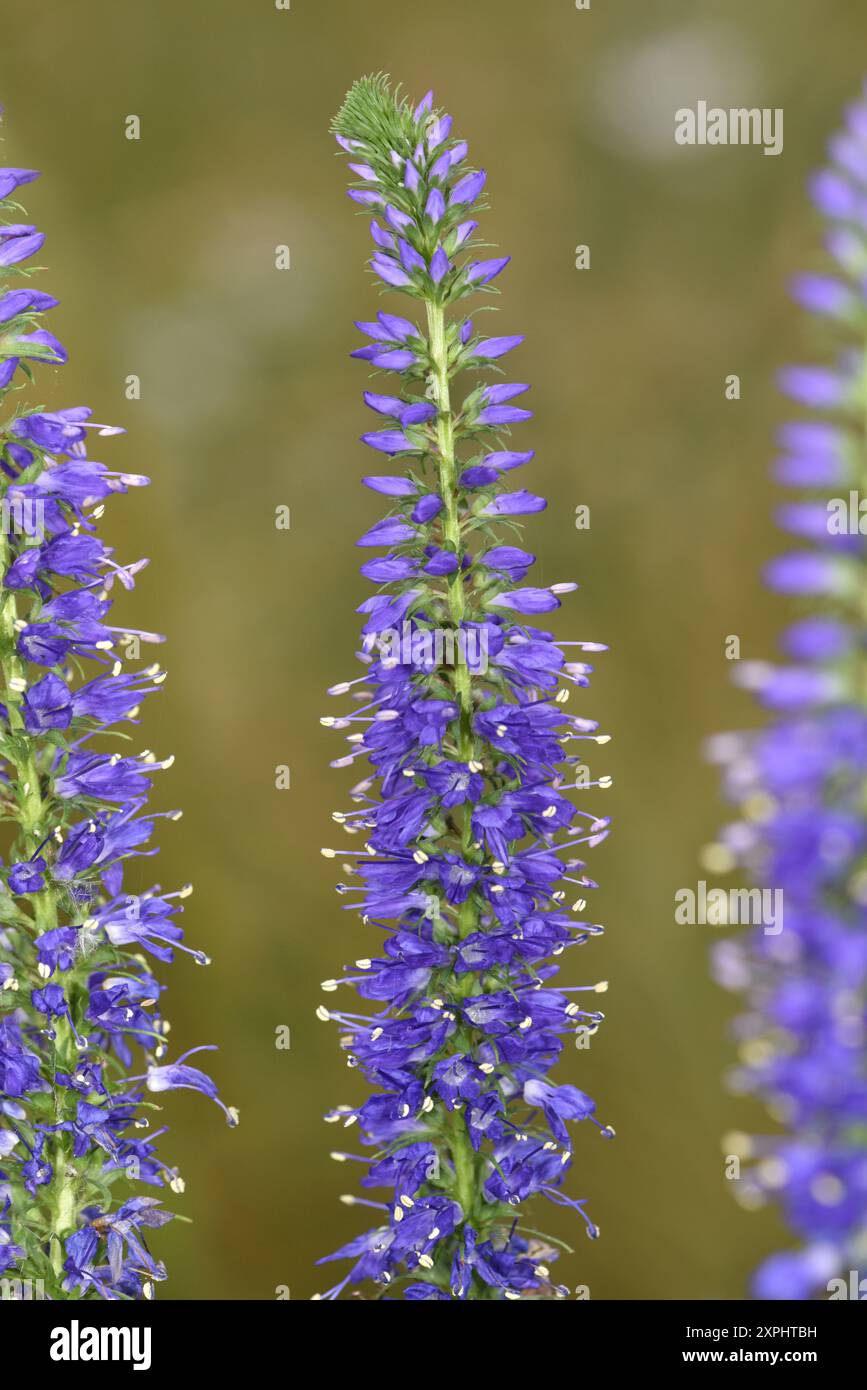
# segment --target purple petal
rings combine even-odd
[[[376,245],[382,249],[392,251],[396,250],[396,240],[393,234],[385,231],[375,219],[372,219],[370,225],[371,235]]]
[[[418,331],[415,325],[409,321],[394,315],[380,312],[377,317],[382,325],[398,340],[405,341],[413,337],[418,337]]]
[[[476,344],[473,350],[473,356],[485,360],[498,358],[510,351],[524,341],[524,335],[512,335],[482,340]]]
[[[452,207],[464,204],[471,204],[480,194],[486,183],[486,173],[483,169],[466,175],[455,184],[451,191],[449,203]]]
[[[398,243],[399,256],[404,269],[408,271],[417,269],[422,270],[427,269],[424,259],[405,239],[401,238]]]
[[[409,479],[401,476],[389,475],[382,476],[370,475],[362,478],[363,484],[372,490],[388,496],[408,496],[415,495],[418,487]]]
[[[371,266],[386,284],[401,288],[412,285],[411,279],[401,267],[389,257],[382,255],[375,255],[371,261]]]
[[[844,283],[832,277],[814,274],[802,274],[795,277],[791,283],[791,293],[796,302],[809,311],[828,315],[834,317],[843,317],[854,307],[857,302],[853,293]]]
[[[384,199],[382,195],[372,190],[365,190],[351,189],[347,191],[347,196],[362,206],[380,206],[384,204]]]
[[[509,591],[505,591],[489,600],[489,606],[508,608],[524,614],[535,614],[550,611],[560,607],[560,600],[549,589],[528,587]]]
[[[417,124],[425,114],[431,110],[433,102],[433,91],[429,90],[421,100],[415,109],[413,118]]]
[[[365,547],[393,546],[416,538],[415,528],[405,523],[399,518],[386,518],[375,524],[356,542],[356,546]]]
[[[0,266],[8,266],[19,262],[36,253],[42,246],[45,239],[44,234],[36,232],[28,234],[6,237],[0,230]]]
[[[507,256],[500,258],[487,260],[474,263],[466,268],[466,277],[469,283],[485,284],[496,278],[510,261],[511,257]]]
[[[477,416],[477,423],[485,425],[502,425],[522,422],[532,417],[532,412],[521,408],[503,405],[505,406],[492,406],[484,408]]]
[[[30,182],[40,177],[39,171],[9,167],[0,169],[0,200],[6,199],[17,187]]]
[[[477,221],[470,220],[462,223],[455,229],[454,236],[454,250],[459,249],[468,240],[479,225]]]
[[[389,204],[385,210],[385,220],[398,232],[403,232],[408,227],[412,225],[412,219],[409,215]]]
[[[447,115],[439,118],[433,122],[428,133],[428,149],[431,153],[448,138],[453,124],[451,116]]]
[[[501,476],[498,470],[480,465],[469,467],[462,472],[458,480],[460,486],[472,489],[491,485],[497,482]]]
[[[417,359],[413,353],[407,350],[391,350],[377,353],[371,359],[375,367],[399,371],[404,371],[416,364]]]
[[[405,402],[398,398],[365,391],[363,395],[364,403],[379,414],[398,418],[405,407]]]
[[[361,568],[360,572],[367,578],[378,583],[386,583],[399,582],[415,575],[418,570],[417,562],[409,557],[392,557],[376,559],[366,562]]]
[[[401,431],[387,430],[383,430],[361,435],[361,440],[370,447],[390,455],[413,450],[413,446],[410,440]]]
[[[480,514],[484,516],[503,516],[531,514],[544,510],[547,506],[546,500],[525,490],[521,490],[509,493],[505,493],[491,500],[484,508]]]
[[[455,572],[458,567],[458,559],[454,553],[443,550],[438,550],[424,567],[424,572],[436,577],[441,577]]]
[[[792,595],[812,596],[838,594],[846,590],[845,571],[837,558],[812,551],[791,553],[777,558],[765,567],[765,579],[770,587],[781,593]]]
[[[451,268],[451,264],[448,257],[442,247],[438,247],[431,260],[430,271],[431,277],[435,284],[439,284]]]
[[[436,417],[437,409],[431,402],[418,401],[402,408],[399,417],[402,424],[406,426],[428,422]]]
[[[442,499],[436,494],[427,494],[419,500],[411,515],[411,519],[418,524],[425,524],[437,516],[443,508]]]
[[[445,213],[445,202],[442,193],[438,188],[433,188],[429,195],[425,207],[425,214],[435,225],[440,222]]]
[[[833,371],[824,367],[794,366],[783,369],[778,375],[778,384],[784,394],[804,405],[813,408],[832,408],[841,404],[846,396],[846,383]]]
[[[496,451],[485,456],[484,463],[490,466],[507,471],[520,466],[532,460],[535,455],[535,451],[531,450],[526,452]]]

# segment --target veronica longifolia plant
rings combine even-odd
[[[410,319],[387,311],[358,326],[371,342],[352,354],[391,376],[383,393],[365,392],[365,402],[383,422],[363,442],[405,470],[364,478],[365,485],[388,500],[389,511],[358,544],[386,553],[361,567],[378,592],[363,602],[362,675],[329,692],[358,701],[353,712],[322,721],[348,733],[352,749],[337,768],[366,757],[375,772],[352,790],[353,809],[333,819],[366,842],[346,866],[359,886],[339,885],[368,925],[387,934],[382,955],[357,961],[344,978],[378,1013],[319,1011],[340,1024],[350,1066],[361,1069],[375,1091],[361,1106],[339,1106],[328,1119],[357,1127],[372,1157],[335,1153],[364,1164],[363,1186],[390,1189],[390,1200],[363,1203],[381,1213],[377,1226],[328,1258],[352,1259],[351,1272],[324,1296],[334,1300],[349,1283],[373,1281],[385,1296],[411,1300],[551,1298],[566,1294],[548,1272],[557,1244],[538,1235],[519,1208],[537,1193],[579,1212],[591,1237],[599,1234],[580,1201],[562,1191],[573,1156],[568,1121],[595,1120],[594,1102],[579,1089],[547,1079],[567,1040],[585,1042],[603,1016],[581,1003],[605,984],[556,988],[554,957],[602,930],[583,918],[585,892],[595,886],[580,859],[560,860],[560,850],[592,847],[607,835],[608,821],[574,807],[567,792],[609,782],[590,782],[580,750],[607,741],[595,722],[566,713],[569,686],[585,687],[590,667],[573,660],[531,619],[557,608],[572,583],[538,587],[523,584],[535,558],[517,545],[521,517],[544,510],[544,499],[512,484],[512,474],[534,455],[508,449],[503,436],[531,413],[513,404],[528,386],[484,381],[522,338],[479,334],[463,309],[469,296],[487,295],[509,258],[477,259],[475,232],[486,174],[467,167],[467,143],[451,137],[451,117],[435,110],[430,94],[414,109],[378,76],[355,84],[334,124],[339,145],[350,155],[351,198],[372,216],[373,272],[411,300]],[[598,643],[575,642],[580,652],[602,650]]]
[[[90,423],[90,409],[74,408],[47,413],[22,406],[18,393],[31,377],[30,362],[62,363],[67,357],[58,339],[38,324],[57,300],[31,286],[33,271],[26,263],[42,247],[43,235],[21,221],[16,189],[38,177],[35,171],[3,167],[0,176],[0,657],[5,692],[0,710],[0,817],[7,827],[7,861],[0,871],[0,1273],[4,1297],[148,1298],[166,1269],[147,1249],[146,1232],[172,1219],[156,1197],[135,1195],[135,1184],[184,1190],[178,1171],[159,1159],[149,1117],[160,1107],[146,1095],[183,1087],[198,1090],[220,1103],[213,1080],[184,1059],[165,1061],[167,1025],[158,1008],[163,987],[153,976],[145,954],[168,963],[184,935],[176,919],[189,890],[132,894],[124,890],[124,863],[157,850],[146,848],[158,816],[145,810],[153,776],[173,760],[126,751],[131,735],[118,726],[134,724],[142,700],[159,689],[164,677],[158,666],[128,670],[141,644],[163,638],[109,621],[115,586],[131,589],[146,560],[121,565],[95,532],[105,499],[149,480],[112,470],[89,457],[89,439],[121,432]]]
[[[734,1188],[748,1204],[777,1202],[799,1245],[770,1257],[756,1273],[757,1296],[800,1300],[818,1292],[847,1297],[852,1270],[863,1276],[867,1262],[867,821],[867,701],[865,681],[865,530],[867,355],[867,100],[850,107],[845,130],[830,143],[830,166],[814,178],[810,192],[826,223],[824,266],[795,280],[794,298],[817,318],[830,341],[829,364],[789,367],[781,375],[782,391],[808,413],[782,428],[776,481],[801,493],[778,510],[778,521],[799,547],[773,561],[765,574],[771,589],[794,598],[803,611],[781,637],[786,665],[741,663],[738,674],[773,717],[762,731],[717,738],[711,753],[725,767],[726,791],[744,815],[722,835],[727,856],[760,883],[783,891],[782,930],[752,929],[716,950],[716,969],[723,984],[744,994],[749,1010],[737,1023],[742,1056],[733,1083],[766,1102],[783,1132],[728,1142],[750,1164]]]

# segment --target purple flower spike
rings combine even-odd
[[[523,340],[518,336],[480,339],[458,301],[485,288],[508,260],[471,260],[476,223],[458,220],[484,185],[484,174],[453,172],[468,154],[428,98],[414,111],[378,77],[355,84],[335,124],[347,143],[360,142],[389,199],[409,217],[398,246],[406,296],[421,303],[411,319],[386,315],[359,324],[372,343],[356,355],[397,372],[398,386],[365,393],[365,403],[388,423],[363,439],[392,458],[402,453],[405,472],[363,478],[388,512],[357,543],[384,552],[361,567],[376,592],[362,602],[361,675],[331,687],[329,695],[348,696],[363,682],[361,701],[322,722],[347,733],[347,751],[332,767],[366,764],[346,810],[333,817],[352,840],[322,854],[344,862],[343,903],[361,914],[367,936],[385,931],[339,979],[327,980],[319,1018],[336,1022],[347,1058],[369,1089],[326,1117],[357,1138],[346,1157],[362,1163],[362,1187],[387,1189],[374,1227],[320,1262],[348,1261],[348,1273],[321,1296],[333,1301],[353,1285],[370,1284],[389,1300],[553,1300],[569,1293],[549,1273],[557,1249],[524,1229],[538,1223],[523,1205],[535,1199],[572,1207],[592,1238],[599,1234],[580,1201],[565,1195],[576,1125],[611,1137],[584,1091],[548,1077],[561,1051],[595,1032],[604,1016],[594,1007],[605,983],[558,987],[559,958],[603,929],[576,916],[595,883],[585,872],[584,856],[608,834],[609,821],[586,806],[585,745],[608,742],[594,721],[566,712],[565,695],[588,685],[590,665],[572,660],[535,618],[555,611],[575,584],[524,585],[535,556],[511,543],[522,517],[545,508],[544,497],[508,487],[509,474],[534,456],[502,447],[510,427],[531,415],[511,403],[527,384],[489,381],[495,361]],[[361,1009],[339,998],[350,987],[362,999]],[[604,649],[601,643],[582,642],[579,657]]]
[[[830,166],[810,181],[811,197],[832,226],[825,242],[839,261],[835,275],[799,275],[793,287],[797,302],[824,321],[825,334],[838,344],[832,366],[789,367],[779,375],[782,392],[819,419],[803,415],[778,432],[782,455],[773,466],[776,480],[808,494],[777,509],[777,522],[804,547],[778,556],[765,567],[765,581],[775,592],[794,597],[799,615],[781,635],[785,663],[736,661],[736,683],[751,691],[770,716],[763,728],[713,739],[709,755],[724,768],[724,789],[737,814],[708,856],[723,869],[737,869],[754,887],[737,893],[762,899],[762,911],[750,910],[739,934],[720,943],[713,956],[719,983],[743,996],[745,1010],[734,1031],[746,1044],[733,1079],[735,1090],[760,1099],[772,1112],[777,1133],[724,1141],[728,1152],[742,1163],[736,1186],[743,1205],[776,1204],[791,1233],[791,1248],[769,1255],[754,1274],[752,1293],[761,1299],[845,1298],[866,1276],[864,1232],[867,1227],[867,1047],[863,1028],[867,995],[867,802],[867,697],[864,677],[867,504],[863,492],[867,455],[863,410],[867,246],[863,182],[867,171],[867,95],[848,112],[849,133],[830,142]]]
[[[36,228],[6,221],[0,229],[0,490],[4,522],[0,539],[0,664],[3,724],[0,760],[8,838],[0,871],[5,908],[0,933],[0,1107],[8,1123],[0,1128],[0,1268],[15,1299],[40,1284],[48,1300],[125,1300],[150,1298],[167,1271],[145,1246],[143,1233],[173,1219],[153,1196],[134,1195],[142,1184],[180,1196],[184,1181],[165,1157],[148,1090],[195,1088],[222,1106],[214,1081],[196,1068],[170,1061],[159,981],[148,958],[168,964],[179,950],[205,966],[208,957],[186,945],[179,918],[190,889],[134,891],[140,875],[123,882],[131,861],[157,853],[150,844],[158,817],[147,809],[153,780],[173,762],[123,741],[146,698],[160,691],[166,675],[157,664],[141,665],[143,645],[163,642],[161,635],[118,624],[111,611],[117,585],[130,590],[146,561],[121,562],[96,530],[106,499],[149,481],[90,459],[89,441],[123,431],[93,422],[85,406],[28,412],[16,390],[21,364],[62,364],[67,352],[52,333],[33,324],[58,301],[32,286],[33,265],[22,266],[44,243]],[[33,170],[0,169],[0,214],[10,220],[19,187],[38,177]]]

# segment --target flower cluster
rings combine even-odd
[[[0,177],[0,266],[0,663],[5,691],[0,709],[0,819],[7,825],[0,882],[0,1265],[5,1297],[148,1298],[167,1271],[147,1248],[146,1233],[172,1218],[155,1197],[131,1194],[130,1182],[182,1192],[181,1176],[159,1157],[149,1114],[160,1107],[146,1095],[189,1086],[219,1102],[213,1080],[182,1058],[166,1062],[168,1024],[159,1010],[162,990],[148,960],[171,961],[175,950],[187,950],[177,918],[190,888],[134,894],[124,889],[124,863],[157,852],[149,845],[158,815],[145,810],[153,778],[173,761],[129,748],[140,705],[165,679],[159,667],[133,668],[143,643],[161,642],[161,636],[111,623],[115,585],[130,590],[146,560],[122,565],[95,531],[107,497],[147,483],[143,477],[117,472],[90,458],[89,440],[120,432],[91,422],[89,409],[27,410],[19,400],[34,362],[62,363],[67,357],[57,338],[38,324],[58,300],[32,287],[31,259],[45,240],[33,226],[17,221],[16,189],[38,177],[35,171],[3,167]]]
[[[548,1078],[566,1043],[584,1047],[603,1017],[587,999],[606,985],[557,987],[554,958],[602,931],[585,917],[585,894],[595,887],[582,858],[560,859],[561,850],[581,853],[605,839],[609,821],[574,805],[569,793],[610,784],[606,776],[591,781],[582,750],[608,741],[594,721],[566,713],[570,687],[586,687],[595,642],[559,643],[531,620],[557,608],[572,582],[539,587],[524,583],[535,558],[519,546],[521,517],[544,510],[544,499],[512,483],[513,475],[534,456],[508,448],[509,427],[531,417],[516,401],[529,387],[485,380],[522,338],[480,334],[462,308],[467,297],[490,290],[509,258],[476,258],[476,219],[487,176],[467,165],[467,148],[428,94],[415,108],[378,77],[360,80],[351,90],[333,127],[354,179],[349,195],[371,218],[374,273],[385,286],[403,291],[419,313],[409,318],[385,311],[358,326],[368,341],[352,354],[389,373],[395,384],[363,398],[380,423],[362,441],[404,469],[363,479],[390,509],[357,543],[386,553],[361,567],[378,591],[362,603],[361,675],[330,690],[355,702],[349,712],[321,721],[347,733],[351,751],[332,767],[367,759],[373,772],[351,790],[352,808],[333,817],[363,848],[322,852],[342,858],[351,881],[337,887],[367,926],[385,932],[385,946],[324,985],[329,992],[350,984],[375,1013],[320,1008],[321,1018],[337,1020],[350,1067],[359,1068],[374,1090],[359,1106],[339,1106],[327,1118],[357,1129],[371,1156],[337,1152],[334,1158],[363,1164],[362,1186],[388,1189],[388,1201],[345,1198],[380,1212],[376,1226],[328,1258],[352,1261],[349,1274],[322,1296],[335,1300],[347,1285],[372,1281],[381,1297],[413,1300],[553,1298],[568,1292],[550,1276],[556,1245],[525,1225],[520,1207],[537,1193],[578,1212],[592,1238],[599,1233],[580,1200],[562,1191],[573,1153],[568,1121],[588,1120],[608,1137],[587,1094]],[[473,377],[459,394],[457,379]]]
[[[736,1024],[741,1060],[733,1076],[735,1088],[765,1101],[781,1132],[758,1137],[737,1136],[726,1145],[751,1162],[735,1188],[748,1205],[775,1201],[799,1244],[765,1260],[753,1284],[758,1297],[796,1299],[828,1291],[830,1279],[867,1267],[867,689],[865,660],[867,503],[858,497],[867,484],[865,417],[867,303],[867,99],[848,111],[845,129],[830,144],[830,166],[812,180],[811,196],[825,220],[825,264],[794,281],[794,296],[830,333],[829,365],[792,366],[781,373],[781,389],[807,413],[782,428],[776,481],[799,492],[778,509],[778,523],[795,541],[795,548],[771,562],[765,577],[772,590],[793,598],[801,610],[782,636],[783,665],[741,662],[738,676],[772,715],[764,729],[715,739],[711,755],[725,767],[725,790],[742,815],[722,836],[723,859],[748,870],[754,881],[783,891],[783,930],[753,929],[722,944],[715,954],[716,973],[725,986],[744,993],[748,1009]]]

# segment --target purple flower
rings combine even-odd
[[[439,285],[451,267],[448,257],[442,247],[438,247],[431,260],[430,269],[431,277],[435,285]]]
[[[483,172],[454,173],[468,154],[428,96],[415,109],[392,94],[384,78],[357,82],[335,124],[340,144],[375,168],[385,197],[405,212],[391,262],[405,273],[407,295],[424,301],[426,329],[386,314],[358,325],[372,342],[354,355],[398,372],[396,394],[365,393],[366,404],[393,424],[363,440],[391,457],[407,453],[405,475],[367,476],[364,484],[385,499],[389,513],[357,542],[388,552],[361,567],[378,592],[363,601],[362,674],[328,692],[341,697],[363,683],[364,694],[324,724],[347,732],[349,751],[332,765],[343,768],[366,759],[366,773],[334,820],[355,839],[344,849],[322,850],[347,865],[341,895],[385,940],[325,987],[328,1003],[318,1016],[336,1021],[349,1062],[369,1083],[365,1096],[326,1117],[360,1133],[361,1161],[363,1187],[387,1189],[377,1226],[326,1259],[350,1261],[349,1273],[322,1296],[335,1300],[348,1285],[371,1281],[406,1301],[563,1297],[550,1274],[515,1230],[516,1205],[537,1196],[572,1207],[593,1237],[598,1230],[564,1188],[572,1153],[571,1121],[587,1118],[607,1136],[584,1092],[546,1079],[572,1036],[598,1027],[603,1015],[579,1001],[604,986],[557,987],[557,960],[566,946],[588,940],[591,928],[560,908],[560,879],[593,889],[578,854],[605,838],[609,822],[568,798],[583,785],[567,777],[597,725],[565,710],[557,690],[587,685],[589,665],[569,661],[550,633],[527,626],[525,616],[555,610],[572,583],[519,588],[535,557],[516,545],[498,543],[497,519],[507,517],[509,540],[521,516],[543,510],[544,498],[505,486],[509,472],[534,456],[501,448],[500,436],[531,414],[510,404],[526,384],[480,382],[459,397],[456,378],[481,372],[523,340],[518,336],[480,339],[469,317],[450,308],[487,284],[508,260],[470,260],[476,223],[457,220],[485,185]],[[331,1001],[348,986],[378,1007],[365,1014]]]
[[[18,894],[27,894],[42,891],[45,885],[46,861],[38,855],[31,860],[21,863],[13,864],[10,868],[7,879],[7,884],[11,892]]]
[[[864,785],[867,768],[867,710],[861,656],[865,644],[864,568],[867,551],[859,526],[858,487],[865,475],[864,427],[849,410],[863,395],[865,360],[862,325],[867,290],[861,268],[867,247],[863,184],[867,161],[867,93],[849,112],[849,134],[830,143],[831,166],[811,181],[812,197],[831,225],[826,244],[839,261],[834,275],[800,275],[793,288],[801,306],[826,320],[826,330],[840,344],[832,366],[789,367],[780,374],[781,390],[801,407],[821,412],[819,420],[803,416],[781,428],[775,478],[785,486],[808,489],[806,500],[788,501],[777,511],[777,523],[803,547],[777,557],[764,570],[769,587],[797,599],[799,616],[783,631],[780,644],[788,664],[737,662],[736,681],[752,691],[772,716],[762,728],[713,740],[710,756],[724,768],[724,787],[738,818],[723,831],[716,852],[755,884],[778,895],[783,910],[718,945],[713,961],[721,984],[744,995],[745,1012],[735,1031],[745,1044],[734,1078],[735,1088],[766,1103],[777,1123],[775,1135],[739,1136],[732,1150],[744,1164],[737,1187],[746,1204],[776,1204],[791,1234],[792,1247],[766,1258],[754,1275],[752,1292],[761,1299],[797,1299],[831,1295],[836,1281],[865,1276],[863,1234],[867,1220],[867,1160],[863,1123],[867,1108],[867,1050],[864,1039],[864,1003],[867,986],[867,904],[863,867],[867,844]],[[842,529],[829,524],[835,508],[846,516]]]
[[[39,177],[39,171],[16,168],[3,168],[0,172],[0,201],[6,200],[17,188],[34,180]]]
[[[412,282],[410,275],[390,257],[382,254],[376,254],[371,261],[371,266],[386,284],[400,288],[410,286]]]
[[[523,335],[493,338],[476,342],[473,347],[472,355],[476,358],[488,360],[496,359],[508,352],[523,342]]]
[[[217,1086],[209,1076],[197,1068],[185,1065],[185,1058],[199,1051],[214,1050],[214,1047],[200,1046],[183,1054],[176,1063],[165,1065],[150,1065],[146,1077],[147,1090],[154,1092],[179,1089],[192,1089],[200,1092],[216,1102],[223,1110],[230,1125],[237,1125],[237,1112],[233,1109],[225,1106],[219,1097]]]
[[[487,284],[499,275],[512,258],[507,256],[473,263],[466,270],[466,277],[469,282],[479,285]]]
[[[413,450],[412,441],[400,431],[384,430],[362,435],[362,441],[370,447],[388,454],[396,454]]]
[[[486,182],[486,171],[478,171],[467,174],[456,183],[451,190],[449,201],[451,207],[472,204],[478,197]]]
[[[431,190],[425,205],[425,215],[436,225],[441,221],[446,212],[445,202],[442,193],[438,187]]]
[[[501,493],[483,508],[481,515],[486,516],[511,516],[532,514],[544,510],[547,506],[547,500],[525,490],[519,490],[514,492],[505,492]]]
[[[15,1134],[1,1128],[0,1271],[44,1281],[46,1296],[109,1300],[148,1297],[166,1269],[148,1250],[144,1234],[172,1218],[154,1199],[130,1194],[130,1182],[183,1191],[179,1175],[162,1156],[161,1129],[149,1129],[150,1091],[193,1087],[220,1103],[213,1080],[195,1068],[168,1060],[160,984],[145,965],[144,950],[166,963],[181,949],[203,965],[208,958],[183,944],[183,931],[174,919],[187,892],[123,892],[123,868],[132,858],[147,856],[157,816],[143,814],[154,776],[172,763],[151,753],[129,754],[117,737],[117,723],[136,719],[144,698],[160,689],[165,675],[156,664],[138,668],[120,638],[159,643],[159,634],[111,624],[115,585],[131,590],[145,561],[122,563],[95,530],[104,500],[149,480],[114,471],[88,457],[92,438],[119,432],[92,422],[87,407],[27,412],[16,393],[0,409],[0,497],[11,514],[33,512],[39,525],[5,528],[0,540],[0,584],[3,600],[3,777],[11,836],[3,876],[8,907],[0,937],[0,1109],[15,1120]],[[52,334],[33,321],[58,300],[22,282],[24,262],[44,244],[35,227],[8,222],[0,228],[0,398],[23,362],[63,363],[67,352]],[[32,170],[0,169],[0,204],[37,175]]]
[[[9,267],[27,258],[40,249],[44,242],[44,234],[39,233],[33,226],[18,224],[9,224],[0,227],[0,267]],[[0,176],[1,181],[6,171],[1,171]]]

